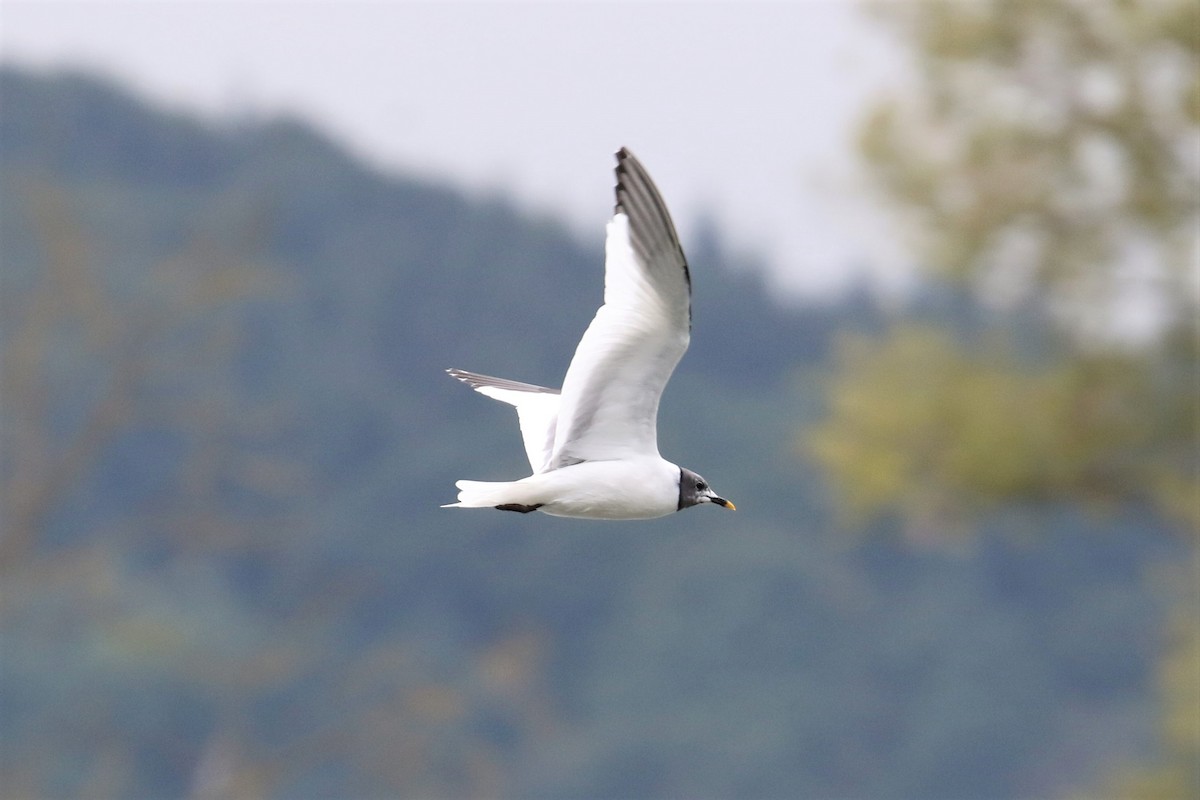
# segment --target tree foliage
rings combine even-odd
[[[913,54],[913,90],[881,102],[866,116],[860,141],[862,153],[919,257],[935,279],[961,282],[988,308],[1024,315],[1002,320],[982,335],[918,324],[898,324],[883,337],[846,342],[828,384],[828,416],[807,432],[803,446],[825,467],[845,508],[863,518],[899,512],[915,530],[962,528],[1000,507],[1072,504],[1103,512],[1132,507],[1170,521],[1193,549],[1200,533],[1200,440],[1198,436],[1200,364],[1200,6],[1190,0],[1031,0],[1027,2],[930,0],[877,6]],[[1200,673],[1195,593],[1188,587],[1176,593],[1181,631],[1165,654],[1160,687],[1165,709],[1163,762],[1114,775],[1103,796],[1157,798],[1200,794],[1200,752],[1194,710]],[[1048,326],[1043,345],[1028,352],[1029,331],[1020,327],[1033,314]]]
[[[866,118],[860,145],[888,197],[904,215],[925,263],[948,275],[969,279],[991,294],[1049,295],[1073,324],[1094,335],[1105,327],[1135,293],[1173,324],[1191,323],[1196,307],[1195,285],[1200,197],[1200,8],[1189,0],[964,2],[936,0],[881,5],[881,13],[913,47],[919,92],[880,102]]]
[[[931,523],[1016,503],[1033,504],[1067,496],[1107,504],[1156,502],[1158,497],[1141,495],[1143,487],[1159,489],[1157,421],[1144,413],[1152,399],[1138,364],[1120,357],[1092,358],[1083,363],[1023,364],[1002,341],[965,350],[948,332],[925,326],[904,326],[882,342],[860,336],[844,341],[838,359],[839,376],[829,390],[829,419],[811,435],[811,450],[834,474],[854,483],[844,494],[849,510],[860,518],[898,506],[908,517]]]
[[[916,234],[917,251],[930,267],[969,284],[987,304],[1040,308],[1060,333],[1031,366],[997,348],[920,331],[900,331],[872,357],[863,356],[864,344],[847,352],[834,382],[832,414],[814,436],[817,455],[830,470],[851,507],[879,511],[890,505],[916,511],[920,494],[970,505],[976,499],[1054,497],[1079,501],[1145,501],[1193,531],[1200,523],[1195,487],[1197,427],[1197,245],[1200,235],[1200,164],[1196,160],[1200,82],[1200,22],[1194,2],[935,2],[885,5],[882,12],[911,43],[917,62],[917,92],[879,105],[865,122],[861,147],[885,194]],[[890,419],[893,434],[871,428],[875,420]],[[1131,318],[1144,327],[1140,338],[1130,331]]]

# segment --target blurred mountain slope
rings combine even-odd
[[[793,430],[819,413],[819,380],[837,333],[891,324],[864,293],[827,306],[783,307],[712,232],[687,246],[695,280],[695,339],[663,401],[663,455],[701,470],[743,509],[735,515],[699,510],[644,524],[610,525],[519,515],[441,511],[456,478],[506,478],[525,474],[515,420],[508,408],[476,396],[440,372],[451,365],[555,386],[602,293],[602,238],[578,243],[558,221],[524,215],[510,203],[370,171],[301,121],[224,126],[149,107],[118,88],[81,74],[36,74],[0,69],[2,467],[0,768],[5,796],[76,796],[1019,797],[1075,786],[1109,757],[1152,746],[1151,658],[1159,644],[1160,597],[1143,587],[1142,572],[1170,551],[1170,539],[1134,514],[1116,517],[1097,538],[1093,522],[1065,509],[997,514],[995,528],[1045,531],[1038,546],[989,535],[960,552],[926,552],[899,544],[887,522],[862,546],[847,545],[827,513],[820,474],[793,451]],[[923,312],[950,328],[981,312],[962,305]]]

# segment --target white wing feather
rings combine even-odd
[[[525,450],[534,474],[545,471],[553,448],[560,398],[559,392],[549,388],[491,377],[452,368],[448,373],[469,385],[481,394],[514,406],[517,412]]]
[[[689,343],[691,319],[690,280],[685,259],[666,206],[646,171],[627,149],[617,152],[616,212],[607,227],[604,301],[577,347],[561,391],[457,370],[447,371],[485,395],[517,407],[525,450],[535,474],[586,461],[605,461],[641,456],[658,457],[656,422],[661,393]]]
[[[656,421],[661,394],[690,340],[690,283],[686,263],[665,205],[643,168],[625,149],[618,153],[617,212],[607,226],[604,302],[580,342],[564,380],[558,412],[557,432],[549,470],[581,461],[609,460],[642,455],[658,456]]]

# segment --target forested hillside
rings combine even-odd
[[[530,217],[508,202],[372,171],[304,122],[216,123],[153,107],[92,76],[0,70],[0,344],[4,358],[0,402],[0,793],[7,797],[682,797],[1003,798],[1064,796],[1117,762],[1153,756],[1157,736],[1154,663],[1165,633],[1166,592],[1146,577],[1181,553],[1181,544],[1134,504],[1101,515],[1068,504],[1004,505],[988,515],[981,536],[953,547],[928,547],[887,516],[851,532],[827,501],[824,477],[796,440],[823,411],[825,382],[842,336],[919,320],[962,334],[986,325],[1019,329],[1036,353],[1038,315],[996,317],[949,288],[929,287],[902,312],[884,313],[864,290],[829,304],[782,305],[766,289],[756,266],[729,256],[717,230],[686,244],[696,293],[694,341],[664,397],[659,442],[665,457],[697,468],[739,506],[736,515],[700,508],[652,522],[604,524],[495,512],[447,511],[455,478],[502,479],[526,474],[514,415],[442,374],[450,366],[556,386],[601,296],[603,221],[581,242],[555,219]]]

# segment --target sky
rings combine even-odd
[[[904,61],[897,44],[856,3],[834,0],[782,3],[584,3],[293,1],[176,0],[172,2],[5,0],[0,8],[0,59],[32,68],[82,67],[114,78],[160,104],[217,119],[267,118],[284,113],[308,120],[360,157],[383,170],[429,177],[482,194],[511,196],[532,212],[559,215],[581,234],[599,241],[611,207],[613,152],[628,145],[648,168],[673,211],[685,248],[702,220],[711,219],[735,250],[762,259],[777,288],[801,294],[827,294],[866,279],[885,289],[900,288],[910,274],[908,257],[852,151],[857,123],[875,97],[901,89]]]

